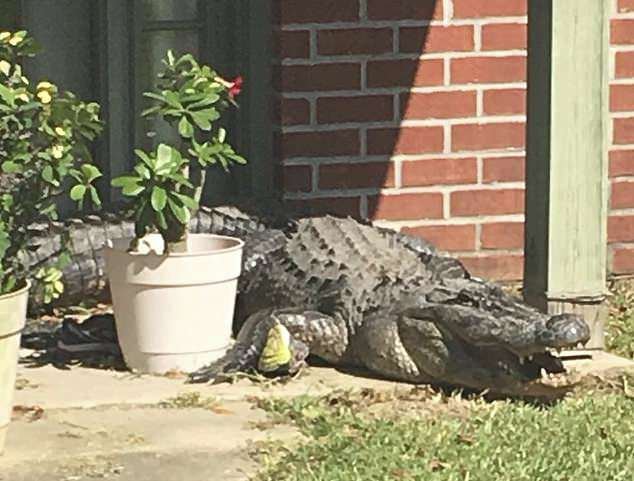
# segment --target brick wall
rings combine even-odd
[[[610,99],[610,108],[613,121],[613,135],[609,170],[611,194],[610,216],[608,222],[608,240],[610,244],[609,253],[612,271],[617,274],[630,273],[634,272],[634,0],[614,0],[614,12],[611,26]]]
[[[283,0],[275,0],[277,62],[275,76],[279,132],[276,141],[281,185],[291,203],[320,212],[367,217],[379,224],[427,238],[440,247],[460,257],[471,270],[480,275],[501,279],[521,279],[523,242],[526,57],[526,0]],[[634,271],[634,0],[613,0],[611,76],[614,135],[610,167],[612,197],[609,227],[610,261],[614,272]]]

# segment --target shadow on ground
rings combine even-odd
[[[27,355],[21,357],[20,363],[26,367],[35,368],[50,365],[58,369],[67,370],[75,366],[105,370],[128,371],[120,351],[116,353],[106,352],[70,352],[59,347],[59,342],[62,338],[61,321],[56,317],[48,317],[28,321],[21,340],[21,347],[31,352]],[[108,313],[101,313],[90,317],[83,322],[97,320],[113,325],[114,321],[112,315]]]

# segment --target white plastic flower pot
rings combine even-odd
[[[9,423],[11,418],[13,398],[18,360],[20,344],[20,336],[25,324],[27,308],[29,285],[12,293],[0,296],[0,454],[3,452]]]
[[[191,234],[188,239],[188,252],[162,255],[162,241],[159,235],[148,236],[149,245],[157,248],[149,253],[127,253],[130,239],[118,239],[104,249],[106,267],[109,280],[120,347],[128,367],[139,372],[160,374],[170,371],[192,372],[216,360],[224,355],[230,344],[238,278],[241,271],[243,242],[236,238],[204,234]]]

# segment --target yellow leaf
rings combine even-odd
[[[10,40],[9,39],[9,44],[12,46],[16,46],[20,44],[23,40],[23,38],[18,36],[12,36]]]
[[[40,82],[39,82],[37,86],[37,90],[50,90],[53,86],[50,82],[44,81]]]
[[[8,76],[10,74],[11,64],[8,62],[4,60],[0,60],[0,72]]]
[[[37,95],[40,100],[43,104],[47,104],[51,102],[52,98],[49,92],[45,90],[44,90],[37,92]]]
[[[0,41],[4,41],[10,38],[11,37],[11,33],[9,32],[3,31],[5,32],[0,32]]]
[[[54,130],[57,135],[62,137],[66,136],[66,133],[64,129],[60,127],[56,127]]]
[[[51,152],[52,156],[56,159],[58,159],[62,158],[64,151],[64,147],[61,145],[57,144],[52,147]]]

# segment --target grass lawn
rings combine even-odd
[[[436,392],[426,387],[418,387],[406,392],[382,394],[371,391],[356,393],[341,393],[322,398],[301,397],[290,400],[259,400],[260,406],[267,410],[273,423],[287,423],[297,426],[303,437],[292,445],[282,446],[273,441],[255,446],[253,453],[263,466],[257,480],[264,481],[318,480],[339,481],[367,480],[556,481],[613,481],[634,479],[634,378],[621,377],[611,382],[597,380],[582,387],[565,399],[550,406],[538,405],[520,401],[489,401]],[[634,283],[613,285],[608,330],[608,347],[615,353],[630,357],[634,355]]]

